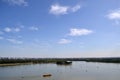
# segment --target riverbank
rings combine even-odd
[[[8,66],[12,66],[23,65],[28,65],[33,63],[9,63],[7,64],[0,64],[0,67]]]

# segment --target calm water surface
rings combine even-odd
[[[0,80],[120,80],[120,64],[103,63],[94,63],[88,62],[90,63],[86,62],[73,62],[72,65],[66,66],[59,66],[55,64],[40,64],[24,65],[14,66],[0,67]],[[41,75],[48,73],[52,74],[52,76],[50,77],[46,77],[46,78]]]

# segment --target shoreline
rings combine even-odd
[[[27,65],[32,64],[34,63],[7,63],[9,64],[6,63],[4,64],[0,64],[0,67],[9,66],[14,66],[23,65]]]
[[[44,63],[42,64],[47,63],[53,63],[67,61],[79,61],[92,62],[107,63],[120,63],[120,57],[116,58],[118,57],[114,58],[110,57],[112,58],[0,58],[0,67],[3,66],[15,66],[20,65],[35,64],[40,64]]]

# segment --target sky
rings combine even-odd
[[[53,58],[59,58],[63,57],[67,58],[82,57],[120,57],[120,0],[0,0],[0,57],[23,57],[48,58],[46,57]]]

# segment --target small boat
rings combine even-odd
[[[61,65],[68,65],[73,63],[70,61],[59,61],[57,62],[56,63],[56,64]]]
[[[73,63],[71,62],[73,61],[67,61],[64,63],[69,64]]]
[[[43,77],[49,77],[53,75],[50,74],[44,74]]]

